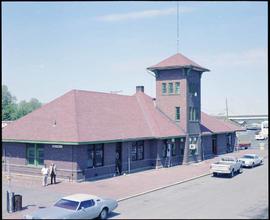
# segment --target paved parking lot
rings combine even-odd
[[[141,196],[127,200],[124,202],[120,202],[115,214],[112,218],[119,219],[136,219],[140,218],[153,219],[170,219],[174,218],[181,219],[253,219],[268,219],[268,213],[268,159],[266,159],[264,165],[259,166],[252,169],[248,168],[243,170],[243,173],[237,175],[232,178],[224,177],[215,177],[207,176],[188,182]]]
[[[201,175],[209,174],[209,167],[211,163],[220,159],[216,157],[212,159],[203,161],[201,163],[189,165],[183,165],[155,170],[150,170],[142,172],[130,174],[125,176],[120,176],[97,181],[84,182],[80,183],[62,182],[55,185],[50,185],[47,187],[41,187],[41,179],[36,177],[23,177],[13,176],[11,187],[14,192],[23,196],[23,204],[24,210],[22,211],[10,214],[6,212],[6,200],[5,193],[8,187],[6,178],[3,179],[2,191],[3,217],[6,218],[22,218],[25,214],[37,209],[40,207],[46,207],[50,205],[60,197],[74,193],[88,193],[117,199],[121,199],[147,191],[172,184]],[[268,145],[266,145],[264,150],[259,150],[257,141],[257,145],[253,145],[252,149],[232,153],[227,155],[234,155],[239,156],[245,153],[257,153],[262,156],[268,157]]]

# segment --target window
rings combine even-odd
[[[162,156],[163,158],[167,157],[167,145],[165,140],[162,148]]]
[[[175,85],[175,94],[180,94],[180,82],[176,82]]]
[[[91,145],[88,147],[87,154],[88,158],[87,163],[87,167],[89,168],[103,166],[104,151],[103,147],[104,148],[103,144],[94,144],[96,145]]]
[[[185,139],[184,138],[180,138],[180,155],[184,155],[185,143]]]
[[[59,201],[54,204],[54,206],[66,209],[72,210],[76,210],[79,204],[79,202],[65,199],[60,199]]]
[[[232,137],[230,133],[228,134],[227,135],[227,145],[232,145]]]
[[[199,119],[199,108],[195,107],[189,107],[189,120],[192,121],[198,121]]]
[[[175,118],[176,120],[180,120],[180,107],[175,107],[176,113],[175,114]]]
[[[169,83],[169,94],[173,94],[173,83]]]
[[[35,146],[31,144],[32,145],[28,145],[27,148],[27,159],[26,157],[27,161],[27,164],[31,165],[35,165]]]
[[[132,143],[132,148],[131,155],[132,161],[141,160],[145,159],[144,158],[144,142],[142,141],[137,141]]]
[[[42,145],[38,144],[36,146],[36,161],[37,165],[43,165],[44,163],[44,147]]]
[[[85,209],[90,207],[94,206],[95,202],[92,200],[89,200],[81,202],[78,210],[79,210],[83,208]]]
[[[97,144],[99,145],[95,145],[95,165],[96,167],[103,166],[103,145],[101,144]]]
[[[90,145],[87,151],[88,158],[87,163],[87,167],[90,168],[88,167],[93,167],[94,165],[94,145]]]
[[[172,142],[171,147],[172,156],[176,156],[176,145],[177,144],[173,143]]]
[[[44,146],[41,144],[27,144],[26,149],[27,152],[26,155],[27,164],[30,165],[39,166],[44,164]]]
[[[162,94],[166,94],[167,92],[167,84],[166,83],[162,83]]]
[[[198,88],[198,84],[197,86],[195,83],[189,83],[189,93],[194,96],[197,96],[198,94],[198,90],[197,92]]]

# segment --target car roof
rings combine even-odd
[[[63,199],[71,200],[80,202],[83,201],[92,199],[96,199],[100,198],[94,195],[88,194],[73,194],[68,196],[63,197]]]

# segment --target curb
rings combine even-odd
[[[118,199],[117,202],[121,202],[129,199],[143,195],[156,191],[163,189],[168,188],[172,186],[179,185],[179,184],[194,180],[205,176],[211,175],[211,173],[209,172],[207,173],[205,173],[201,175],[180,181],[167,185],[150,190],[146,191],[145,191],[141,193],[136,194],[126,197]],[[262,157],[265,159],[268,158],[268,155]]]
[[[206,173],[205,173],[201,175],[188,179],[187,179],[180,181],[167,185],[153,189],[136,194],[126,197],[118,199],[117,202],[121,202],[129,199],[143,195],[156,191],[163,189],[168,188],[172,186],[179,185],[179,184],[194,180],[205,176],[211,175],[212,174],[208,172]]]

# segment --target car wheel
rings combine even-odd
[[[242,173],[243,170],[241,166],[238,171],[239,174]]]
[[[216,177],[217,175],[217,173],[213,173],[213,177]]]
[[[231,179],[234,175],[234,170],[232,170],[230,174]]]
[[[99,216],[99,219],[107,219],[108,212],[107,208],[103,208]]]
[[[253,162],[252,164],[252,168],[254,168],[255,164]]]

